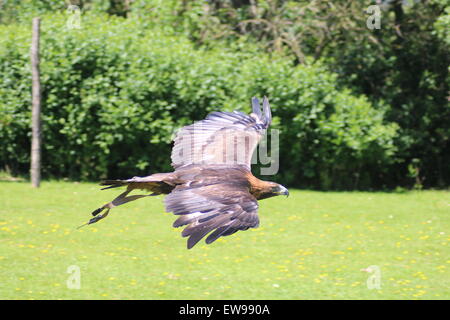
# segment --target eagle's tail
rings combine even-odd
[[[104,186],[108,186],[103,188],[100,190],[104,190],[124,186],[130,183],[129,180],[105,180],[101,182],[100,185]]]

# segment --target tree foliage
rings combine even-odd
[[[136,163],[143,172],[155,162],[155,168],[162,168],[169,149],[169,133],[176,127],[200,118],[214,108],[245,108],[250,95],[268,94],[275,105],[283,144],[290,146],[282,150],[282,177],[291,183],[322,188],[353,188],[409,186],[445,187],[450,184],[449,67],[449,9],[445,0],[335,1],[307,0],[81,0],[53,1],[10,0],[1,2],[0,23],[14,24],[18,31],[11,34],[9,27],[0,27],[6,36],[2,43],[4,83],[0,88],[0,93],[15,101],[10,104],[2,103],[6,119],[15,118],[2,134],[10,138],[9,152],[27,143],[26,128],[28,102],[26,25],[34,15],[66,10],[69,4],[79,6],[85,15],[83,19],[85,34],[65,31],[61,17],[49,16],[48,29],[60,28],[48,40],[48,62],[58,57],[59,64],[48,64],[46,91],[49,107],[59,111],[62,119],[74,117],[73,123],[56,125],[50,130],[56,134],[77,135],[72,127],[81,119],[70,114],[84,110],[83,120],[99,127],[101,139],[89,147],[100,146],[103,153],[116,155],[122,148],[131,154],[127,159],[95,159],[103,167],[97,172],[81,173],[83,160],[68,171],[65,164],[60,171],[48,170],[53,175],[89,178],[97,174],[106,175],[124,172]],[[145,129],[130,140],[131,135],[111,138],[119,127],[108,122],[102,112],[113,114],[126,105],[133,109],[130,116],[140,118],[127,123],[140,127],[154,126],[154,130]],[[133,143],[144,147],[151,134],[152,147],[165,157],[151,162],[142,155],[137,155]],[[381,12],[381,29],[367,28],[368,5],[378,5]],[[90,128],[91,135],[84,132],[69,152],[75,152],[89,141],[96,141],[98,132]],[[25,151],[15,159],[2,162],[24,171],[27,158]],[[100,31],[91,26],[91,13],[98,16]],[[103,40],[110,33],[118,35],[111,44]],[[115,25],[129,29],[121,32],[115,29]],[[158,118],[167,125],[162,130]]]
[[[214,109],[249,111],[250,96],[269,95],[275,116],[274,127],[280,130],[281,162],[279,178],[292,185],[322,188],[371,188],[377,176],[383,172],[383,166],[389,163],[395,150],[393,141],[397,127],[384,121],[384,107],[374,108],[366,97],[354,95],[350,90],[337,88],[337,76],[320,63],[309,65],[296,65],[291,57],[271,57],[252,45],[220,46],[208,50],[197,48],[185,37],[168,35],[153,28],[152,24],[140,19],[127,19],[85,14],[81,30],[69,30],[65,27],[66,15],[44,16],[42,40],[43,126],[44,144],[43,161],[44,175],[89,180],[110,177],[124,177],[152,172],[169,170],[171,140],[176,129],[204,117]],[[30,90],[28,55],[29,28],[21,24],[0,28],[0,74],[4,80],[0,85],[0,137],[3,142],[0,148],[0,165],[20,174],[26,172],[29,160]]]

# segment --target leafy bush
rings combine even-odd
[[[43,15],[41,46],[41,80],[43,88],[43,176],[89,180],[126,177],[154,172],[171,170],[169,158],[173,133],[179,127],[205,117],[208,112],[221,109],[250,111],[249,104],[251,96],[269,95],[275,118],[273,126],[281,131],[280,173],[278,178],[292,185],[322,188],[364,188],[380,186],[379,178],[395,150],[392,143],[397,126],[383,122],[384,107],[373,108],[364,96],[355,96],[348,90],[338,90],[336,75],[329,72],[318,62],[309,66],[296,65],[288,58],[272,57],[238,41],[231,49],[219,46],[208,51],[196,48],[184,37],[169,36],[155,29],[150,22],[136,18],[128,19],[86,14],[82,19],[82,29],[67,29],[66,15]],[[28,169],[30,146],[31,87],[29,59],[30,30],[27,25],[0,26],[0,114],[0,167],[7,167],[15,173],[26,173]]]

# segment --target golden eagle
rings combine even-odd
[[[252,113],[248,115],[239,111],[227,112],[212,112],[203,120],[182,128],[178,132],[175,139],[171,157],[175,171],[167,173],[158,173],[143,177],[136,177],[126,180],[107,180],[100,183],[107,189],[126,186],[126,191],[110,202],[91,213],[95,216],[87,224],[94,223],[107,216],[110,209],[143,197],[166,194],[165,203],[166,210],[180,217],[173,223],[173,227],[186,226],[182,233],[182,237],[188,237],[187,246],[189,250],[207,234],[206,243],[210,244],[220,237],[230,235],[238,231],[259,227],[258,211],[258,200],[280,195],[289,195],[288,189],[279,184],[258,179],[251,172],[251,158],[255,149],[271,122],[271,112],[268,99],[264,96],[262,112],[258,98],[252,98]],[[148,190],[152,193],[147,195],[127,195],[134,189]],[[103,210],[107,210],[103,214],[99,215]]]

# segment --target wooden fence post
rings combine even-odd
[[[39,49],[40,27],[40,18],[34,18],[32,25],[31,61],[32,75],[32,132],[31,155],[31,165],[30,170],[32,186],[36,188],[40,187],[41,173],[41,115],[40,117],[41,109],[41,89],[40,82],[39,59]]]

